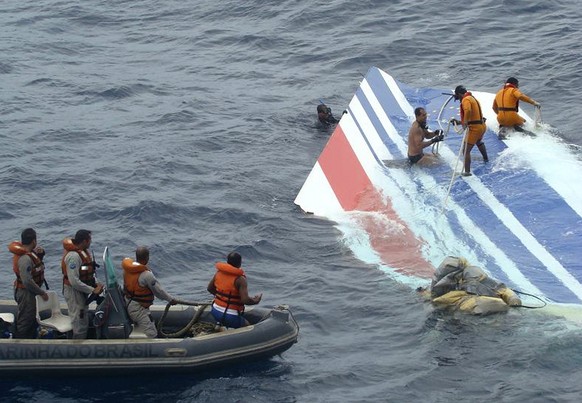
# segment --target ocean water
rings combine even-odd
[[[517,2],[478,0],[469,5],[451,1],[244,1],[19,1],[0,2],[0,246],[18,238],[23,227],[34,226],[47,253],[47,278],[52,289],[60,289],[61,240],[83,227],[93,231],[93,249],[98,257],[108,245],[117,263],[141,244],[150,246],[152,267],[165,288],[180,299],[204,299],[214,263],[236,248],[242,255],[251,293],[263,292],[263,305],[289,304],[301,326],[300,341],[278,358],[205,373],[114,378],[22,379],[0,380],[1,401],[257,401],[261,402],[402,401],[579,401],[581,393],[582,332],[579,324],[563,317],[561,309],[521,310],[484,318],[452,315],[432,310],[412,289],[354,255],[349,245],[357,241],[342,234],[333,222],[305,214],[292,202],[331,133],[316,123],[315,106],[323,99],[339,117],[370,66],[378,66],[409,85],[451,88],[463,83],[468,89],[495,92],[509,75],[519,77],[521,90],[542,103],[543,119],[579,160],[582,153],[582,136],[579,129],[582,60],[580,53],[582,13],[574,0]],[[0,299],[12,299],[11,256],[5,247],[0,248]],[[555,155],[555,174],[568,175],[563,155]]]

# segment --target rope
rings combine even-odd
[[[539,128],[542,124],[543,123],[542,120],[541,108],[540,106],[536,106],[534,110],[534,126],[535,128]]]
[[[443,127],[441,123],[442,119],[442,115],[445,108],[452,99],[454,99],[454,95],[450,95],[448,99],[444,102],[439,111],[437,119],[438,124],[441,129],[447,138],[450,131],[451,124],[451,120],[449,120],[446,131]],[[461,146],[459,153],[456,160],[451,179],[443,204],[441,211],[441,215],[444,212],[456,174],[456,171],[460,157],[463,147]],[[453,126],[453,130],[458,134],[463,133],[463,129],[457,130],[456,122]],[[464,144],[468,130],[469,129],[465,129],[464,131],[462,143],[460,144]],[[443,93],[443,95],[448,95],[447,93]],[[438,151],[438,144],[437,146],[437,153]]]
[[[512,290],[517,294],[529,296],[536,299],[540,301],[544,305],[538,306],[533,306],[523,305],[517,306],[521,308],[534,309],[539,309],[544,307],[548,304],[538,296],[513,289]]]
[[[464,131],[463,137],[459,151],[451,177],[451,179],[447,191],[445,198],[442,205],[441,214],[444,213],[452,187],[454,180],[456,176],[457,168],[463,149],[467,149],[464,146],[467,134],[468,134],[468,126]],[[460,133],[456,128],[457,125],[455,123],[454,128],[456,133]],[[450,121],[449,124],[450,126]]]
[[[217,325],[209,322],[199,322],[194,324],[192,328],[192,332],[193,336],[198,335],[204,333],[204,334],[208,334],[217,332],[216,326]]]
[[[164,312],[157,325],[158,331],[161,337],[168,338],[178,338],[182,337],[189,332],[198,321],[203,313],[206,307],[211,305],[213,302],[193,302],[178,300],[176,300],[177,304],[193,306],[199,306],[195,314],[188,324],[183,328],[173,333],[165,333],[163,330],[163,323],[171,306],[169,303],[167,304]]]

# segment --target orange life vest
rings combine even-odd
[[[138,281],[141,273],[150,270],[147,266],[134,261],[129,258],[122,259],[122,268],[124,272],[124,295],[128,298],[139,303],[144,307],[147,308],[153,304],[154,298],[154,294],[149,288],[140,286]]]
[[[246,277],[244,272],[241,268],[237,268],[225,262],[218,262],[216,265],[217,272],[215,276],[214,283],[216,291],[214,303],[226,309],[231,309],[236,310],[240,313],[244,312],[244,305],[241,301],[240,294],[235,284],[236,279],[242,276]]]
[[[476,99],[470,92],[466,92],[463,97],[461,103],[466,102],[470,103],[471,109],[471,115],[467,116],[467,120],[466,125],[481,124],[485,123],[479,102]],[[464,117],[465,111],[461,104],[460,113],[461,121],[465,122],[464,121]],[[465,102],[465,97],[467,99]]]
[[[528,103],[535,104],[534,100],[524,94],[516,87],[512,84],[507,83],[496,95],[494,100],[493,107],[494,110],[497,114],[497,119],[500,126],[510,126],[521,125],[525,123],[525,119],[518,114],[519,108],[519,101],[521,100]]]
[[[82,265],[79,269],[79,277],[80,281],[90,286],[94,287],[96,286],[95,271],[95,266],[92,258],[87,250],[80,250],[73,242],[71,238],[65,238],[63,241],[63,246],[65,250],[61,262],[61,266],[63,277],[63,283],[70,286],[71,284],[68,278],[65,258],[68,253],[73,251],[79,254],[82,261]],[[86,269],[81,269],[82,266]]]
[[[15,241],[10,243],[8,248],[11,253],[13,253],[13,270],[16,276],[14,284],[15,288],[26,288],[21,279],[18,264],[20,258],[25,255],[29,256],[32,260],[33,266],[31,275],[34,282],[40,287],[44,281],[44,265],[38,256],[33,252],[28,252],[24,247],[20,241]]]
[[[519,101],[518,97],[514,94],[516,90],[515,85],[508,83],[504,84],[504,88],[497,93],[495,99],[498,107],[498,111],[508,111],[519,112]]]

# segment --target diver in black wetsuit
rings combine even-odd
[[[322,103],[317,106],[318,119],[321,124],[328,127],[339,122],[339,119],[335,118],[332,114],[331,108]],[[348,113],[345,109],[342,114]]]

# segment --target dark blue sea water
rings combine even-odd
[[[201,374],[165,375],[147,378],[77,379],[0,381],[1,401],[33,402],[114,401],[248,401],[269,402],[394,401],[483,401],[578,402],[582,393],[582,332],[578,324],[544,312],[520,310],[485,318],[456,316],[435,312],[410,289],[354,257],[332,222],[304,214],[292,203],[330,134],[316,124],[315,108],[321,98],[338,113],[345,108],[370,65],[380,67],[401,81],[419,87],[453,88],[459,83],[476,90],[494,92],[510,74],[519,78],[521,90],[542,103],[543,119],[581,156],[580,116],[582,12],[577,1],[358,1],[188,1],[166,0],[24,1],[4,0],[0,8],[0,246],[18,238],[23,227],[34,226],[47,253],[48,280],[53,289],[60,289],[61,240],[83,227],[93,231],[93,249],[98,256],[109,245],[117,262],[132,254],[137,244],[150,245],[152,267],[167,290],[183,299],[206,299],[206,284],[214,272],[213,264],[234,249],[242,253],[252,293],[264,292],[262,305],[289,304],[301,326],[300,341],[283,355],[270,360]],[[0,247],[0,299],[12,299],[12,275],[8,250]]]

